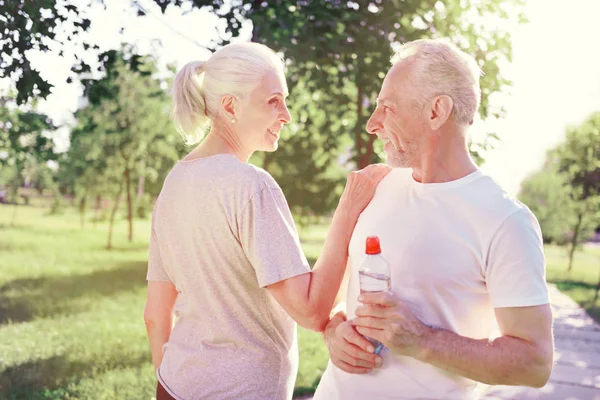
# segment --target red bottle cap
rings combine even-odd
[[[376,236],[371,236],[366,238],[366,254],[369,255],[381,254],[380,242],[378,237]]]

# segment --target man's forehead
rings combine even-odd
[[[404,86],[407,80],[412,64],[409,60],[403,60],[393,65],[385,76],[378,98],[378,102],[394,102]]]

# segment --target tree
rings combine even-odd
[[[55,127],[49,117],[43,114],[35,112],[31,106],[28,111],[15,106],[9,98],[2,98],[0,101],[0,166],[11,165],[15,165],[22,166],[25,160],[28,156],[32,156],[37,160],[51,160],[54,158],[53,143],[49,134]]]
[[[565,177],[558,172],[556,166],[547,162],[543,169],[528,176],[521,184],[521,188],[518,198],[530,208],[538,220],[542,231],[544,242],[549,243],[565,244],[568,239],[568,233],[575,215],[574,203],[569,195]]]
[[[575,205],[575,215],[569,249],[569,261],[568,270],[571,271],[575,250],[581,243],[588,239],[589,235],[600,223],[600,111],[593,114],[579,126],[574,126],[567,129],[565,142],[557,150],[556,155],[559,170],[565,177],[570,196]]]
[[[17,95],[16,100],[20,105],[38,97],[46,98],[53,86],[40,76],[39,72],[33,69],[26,55],[26,51],[33,50],[47,51],[52,44],[59,47],[61,56],[63,52],[62,47],[64,43],[80,42],[86,51],[90,47],[97,48],[79,40],[81,34],[89,28],[90,20],[82,16],[82,10],[91,5],[94,1],[102,3],[102,0],[90,0],[83,3],[79,6],[55,0],[31,1],[25,0],[15,1],[9,0],[0,2],[0,21],[2,21],[2,39],[0,43],[0,55],[2,59],[0,63],[0,75],[11,78],[16,83]]]
[[[489,102],[490,95],[505,88],[509,83],[501,74],[498,63],[511,58],[510,34],[496,26],[489,30],[489,24],[500,19],[523,18],[518,12],[523,0],[477,2],[469,4],[459,0],[433,1],[342,1],[338,0],[316,1],[281,0],[270,2],[243,0],[230,4],[221,0],[214,1],[196,0],[154,0],[164,12],[170,4],[178,6],[189,2],[198,7],[207,7],[220,16],[227,25],[227,31],[233,36],[239,35],[242,20],[250,20],[253,24],[253,39],[280,51],[295,65],[297,74],[308,78],[307,91],[318,89],[328,92],[352,82],[353,90],[335,102],[334,106],[350,105],[356,116],[348,131],[353,133],[355,158],[360,169],[377,159],[373,148],[374,136],[367,136],[364,127],[371,112],[385,72],[389,69],[393,46],[403,42],[425,37],[447,36],[477,59],[484,73],[481,82],[482,89],[481,117],[502,116],[503,108],[493,109]]]
[[[164,13],[169,6],[180,6],[184,3],[208,8],[221,17],[230,36],[223,38],[222,45],[239,34],[243,21],[250,20],[253,26],[252,39],[284,53],[288,67],[288,81],[291,89],[290,108],[294,121],[290,126],[293,136],[282,135],[281,149],[260,159],[280,183],[290,202],[300,205],[305,213],[329,211],[334,205],[329,196],[340,190],[342,179],[336,174],[328,174],[318,170],[320,165],[337,165],[337,160],[350,158],[359,168],[380,160],[381,146],[365,129],[366,123],[375,106],[375,101],[395,47],[399,43],[424,37],[447,36],[476,58],[485,74],[481,79],[482,99],[480,114],[482,118],[503,116],[503,108],[493,108],[488,101],[491,95],[506,88],[509,83],[500,72],[497,64],[511,57],[510,37],[505,31],[486,27],[492,21],[519,17],[518,13],[508,13],[506,9],[519,9],[522,0],[509,1],[493,0],[470,5],[458,0],[434,1],[407,0],[403,1],[313,1],[281,0],[270,2],[243,0],[236,2],[193,0],[155,0]],[[494,135],[482,143],[472,143],[474,157],[482,161],[482,151],[491,146]],[[293,166],[291,160],[312,163],[315,167]],[[323,143],[330,140],[337,142],[323,151]],[[297,101],[312,96],[312,102]],[[328,199],[324,208],[322,199]],[[306,94],[294,94],[299,90]]]
[[[481,80],[483,96],[480,113],[483,118],[501,116],[504,110],[490,106],[489,96],[506,88],[509,83],[503,76],[498,66],[501,61],[510,60],[510,36],[494,21],[515,18],[523,0],[493,0],[471,3],[460,0],[428,1],[415,0],[357,1],[326,0],[320,1],[280,0],[270,2],[254,0],[225,1],[221,0],[154,0],[164,13],[169,6],[189,4],[199,8],[207,7],[222,18],[226,28],[226,34],[221,43],[214,43],[212,49],[238,35],[244,21],[251,21],[253,26],[253,40],[264,43],[284,53],[293,73],[289,75],[291,85],[318,97],[310,106],[309,116],[324,112],[327,118],[305,124],[305,129],[294,129],[293,142],[303,143],[301,158],[318,165],[346,156],[348,150],[357,167],[361,167],[378,160],[381,149],[374,136],[366,134],[364,129],[367,119],[374,107],[374,101],[393,51],[392,47],[404,41],[425,37],[448,36],[478,60],[485,74]],[[49,90],[36,72],[31,72],[23,49],[41,47],[45,39],[61,41],[54,33],[60,25],[68,38],[76,38],[89,27],[89,21],[82,17],[84,7],[69,6],[67,12],[54,0],[41,2],[18,2],[12,5],[1,5],[0,10],[9,22],[7,48],[16,55],[0,68],[13,68],[11,74],[24,74],[18,85],[20,102],[33,96],[44,96]],[[293,190],[292,183],[311,182],[316,170],[309,168],[295,168],[296,175],[281,186],[285,192]],[[309,140],[322,135],[334,135],[339,144],[325,156],[319,147],[325,139]],[[340,182],[337,176],[330,176],[326,186],[322,180],[318,185],[324,188],[314,199],[319,199],[331,192],[329,183]],[[265,166],[276,172],[279,154],[261,159]],[[338,132],[331,131],[335,119],[346,122]],[[89,71],[89,66],[82,64],[74,69],[76,73]],[[292,104],[292,115],[303,115],[303,110]],[[479,148],[473,143],[472,151],[477,158]],[[323,179],[330,174],[317,172]],[[144,10],[140,7],[137,15],[144,15]],[[313,212],[322,208],[315,204]],[[21,29],[30,25],[31,30]],[[46,18],[46,14],[57,18]]]
[[[173,132],[168,115],[168,98],[163,88],[167,83],[155,77],[156,69],[155,62],[151,57],[137,55],[132,48],[125,47],[120,51],[113,50],[100,55],[102,79],[82,79],[88,106],[77,113],[79,127],[73,131],[71,156],[67,164],[75,176],[81,192],[81,201],[85,202],[88,192],[93,188],[101,187],[109,190],[115,197],[109,223],[109,236],[107,247],[112,247],[112,227],[123,193],[127,202],[127,216],[129,224],[129,241],[133,241],[133,213],[134,203],[132,187],[137,178],[139,194],[146,176],[156,176],[156,168],[161,168],[166,159],[175,159],[179,155],[171,137]]]
[[[11,103],[10,99],[0,99],[0,167],[12,169],[14,172],[7,181],[15,205],[11,225],[15,223],[18,207],[18,188],[28,186],[31,180],[31,176],[35,165],[45,164],[46,162],[55,158],[50,132],[55,129],[53,123],[46,115],[38,113],[32,110],[24,110]]]

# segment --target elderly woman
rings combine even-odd
[[[176,164],[166,179],[153,213],[147,278],[148,290],[144,315],[153,359],[158,378],[157,399],[291,399],[298,366],[296,322],[309,329],[321,332],[326,324],[347,263],[349,240],[359,215],[371,200],[378,182],[389,172],[389,167],[374,165],[349,175],[320,257],[311,271],[301,248],[290,210],[279,186],[267,172],[247,163],[254,151],[276,151],[281,128],[291,120],[286,104],[287,89],[281,60],[270,48],[254,43],[228,45],[214,53],[208,61],[188,63],[177,75],[174,84],[174,117],[176,124],[189,143],[199,143],[208,122],[211,128],[202,143]],[[173,312],[178,319],[173,327]]]

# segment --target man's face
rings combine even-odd
[[[372,134],[376,134],[379,139],[385,141],[384,150],[387,156],[387,164],[393,167],[414,167],[418,165],[421,152],[424,145],[426,134],[426,126],[422,111],[416,107],[416,92],[409,80],[411,71],[413,67],[413,61],[405,60],[397,63],[391,68],[384,80],[378,99],[377,106],[367,124],[367,131]]]

